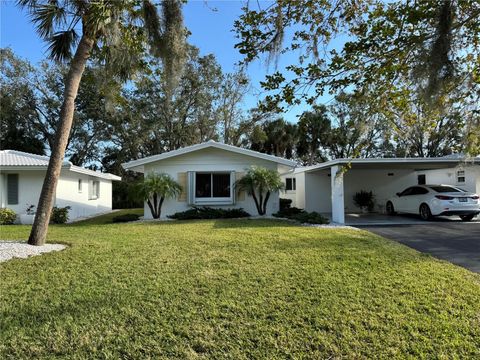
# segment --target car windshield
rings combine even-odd
[[[463,190],[455,187],[449,186],[430,186],[430,188],[439,193],[459,192],[466,192]]]

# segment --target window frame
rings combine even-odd
[[[286,177],[285,180],[285,191],[291,192],[295,192],[296,190],[296,178],[294,177]],[[291,184],[291,189],[288,188],[288,180],[290,180]]]
[[[98,200],[100,197],[100,181],[98,180],[91,179],[89,182],[89,200]],[[97,184],[96,186],[94,185]]]
[[[78,193],[82,193],[83,191],[83,179],[78,179],[77,184],[77,189]]]
[[[466,175],[465,170],[461,169],[463,170],[457,170],[456,173],[456,183],[459,184],[465,184],[466,182]],[[462,181],[459,179],[463,179]],[[461,173],[463,174],[460,174]]]
[[[235,172],[226,170],[227,171],[222,171],[193,171],[193,185],[192,189],[193,193],[193,204],[198,205],[232,205],[234,202],[234,186]],[[230,192],[230,197],[213,197],[213,174],[228,174],[230,179],[230,186],[229,184]],[[197,174],[210,174],[211,193],[211,197],[196,197],[196,182]]]
[[[20,193],[19,186],[20,188],[19,179],[19,174],[15,173],[8,173],[6,177],[6,201],[7,205],[19,205],[19,191]],[[12,177],[16,179],[16,198],[15,202],[10,202],[10,178],[12,178]]]

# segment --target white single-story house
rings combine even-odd
[[[281,173],[287,172],[295,167],[296,163],[286,159],[213,141],[203,143],[156,155],[136,160],[123,164],[125,169],[147,174],[152,173],[167,173],[183,187],[183,192],[176,199],[166,199],[162,208],[161,218],[179,212],[187,210],[192,206],[208,206],[226,208],[242,208],[253,216],[257,213],[253,198],[243,191],[236,191],[234,185],[244,174],[247,169],[252,166],[259,166],[275,170]],[[279,210],[279,193],[271,194],[267,207],[267,216]],[[144,214],[147,219],[152,217],[148,207],[145,203]]]
[[[70,206],[69,220],[107,212],[112,210],[112,181],[118,181],[122,179],[115,175],[91,170],[76,166],[68,161],[64,161],[56,190],[55,206],[61,207]],[[0,155],[0,207],[13,209],[18,215],[25,214],[28,205],[37,206],[46,171],[48,165],[49,157],[12,150],[1,150]]]
[[[333,221],[339,223],[345,223],[345,213],[355,213],[361,211],[354,205],[353,198],[354,194],[362,190],[373,192],[375,200],[377,212],[383,213],[386,202],[397,193],[412,185],[421,184],[442,184],[453,185],[475,193],[480,193],[480,158],[469,159],[450,157],[438,158],[378,158],[356,159],[338,159],[311,166],[297,168],[281,175],[286,185],[285,197],[292,200],[292,206],[321,213],[330,213]]]
[[[476,193],[480,193],[480,158],[467,160],[453,157],[433,158],[380,158],[358,159],[338,159],[307,167],[297,167],[293,161],[213,141],[207,142],[136,160],[123,164],[125,169],[143,173],[165,173],[177,180],[184,190],[178,198],[166,200],[162,209],[162,218],[177,212],[184,211],[193,206],[209,206],[229,208],[241,208],[253,215],[257,214],[253,199],[247,194],[235,191],[233,183],[242,177],[246,169],[254,165],[277,170],[285,182],[285,189],[278,194],[273,194],[268,205],[267,216],[279,211],[279,198],[287,198],[292,200],[292,206],[315,212],[330,214],[333,221],[339,223],[345,223],[345,214],[360,212],[353,202],[354,194],[362,190],[373,192],[376,204],[375,211],[383,213],[388,199],[409,186],[428,183],[447,184],[458,186]],[[145,204],[145,218],[152,218],[148,206]]]

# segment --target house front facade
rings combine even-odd
[[[212,141],[199,144],[165,153],[148,157],[123,164],[125,169],[142,173],[146,176],[151,173],[168,174],[180,184],[183,190],[178,197],[171,199],[166,199],[162,207],[161,219],[178,212],[186,211],[193,206],[205,206],[223,208],[242,208],[252,215],[256,215],[257,211],[252,197],[244,191],[237,191],[234,184],[244,176],[247,169],[253,166],[262,167],[281,172],[285,172],[294,168],[295,163],[289,160],[245,149]],[[272,193],[267,208],[267,216],[279,210],[279,193]],[[145,218],[152,218],[151,212],[145,202],[144,209]]]
[[[94,171],[76,166],[65,160],[63,164],[55,195],[55,206],[62,207],[70,206],[69,219],[72,220],[112,211],[112,181],[118,181],[122,178],[111,174]],[[16,214],[21,215],[26,213],[26,209],[31,205],[37,207],[49,159],[48,157],[11,150],[2,150],[0,154],[0,207],[12,209]]]

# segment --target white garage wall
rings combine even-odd
[[[330,169],[309,173],[305,173],[305,192],[304,209],[309,212],[314,211],[322,213],[331,212],[331,179],[328,175],[330,174]]]
[[[167,173],[173,178],[178,181],[178,174],[190,171],[228,171],[243,172],[252,165],[261,166],[278,171],[278,167],[276,163],[257,158],[231,152],[215,148],[207,148],[201,150],[148,164],[145,165],[145,175],[152,172],[163,173]],[[163,218],[176,212],[184,211],[190,208],[186,201],[179,201],[176,199],[166,199],[163,205],[161,217]],[[242,208],[252,215],[258,215],[253,198],[246,194],[245,201],[238,201],[233,205],[216,205],[211,207],[226,208]],[[271,214],[279,210],[279,193],[271,194],[267,207],[267,214]],[[145,218],[151,218],[151,213],[145,201],[144,208]]]
[[[445,184],[450,185],[457,186],[468,191],[479,193],[480,191],[480,165],[463,164],[455,168],[444,169],[434,170],[418,171],[417,174],[426,174],[426,184]],[[457,177],[456,175],[459,170],[465,170],[465,183],[461,183],[457,182]]]

